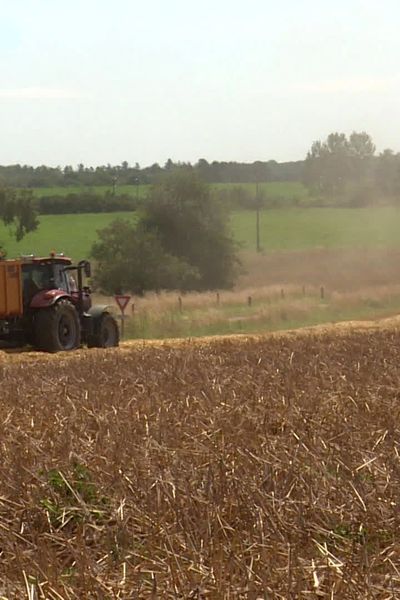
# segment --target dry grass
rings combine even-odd
[[[127,313],[130,318],[126,322],[125,337],[140,339],[186,337],[247,332],[266,332],[289,327],[300,327],[311,323],[335,321],[357,318],[375,318],[398,312],[400,305],[400,285],[391,285],[369,287],[348,291],[334,291],[324,287],[324,296],[321,300],[321,287],[308,286],[303,288],[295,285],[267,286],[227,291],[200,293],[188,293],[183,295],[178,292],[165,292],[133,298]],[[115,304],[114,299],[97,296],[94,302]],[[251,306],[248,302],[251,297]]]
[[[127,312],[132,312],[132,302],[134,306],[134,311],[138,313],[146,312],[154,316],[175,311],[179,308],[178,298],[182,298],[182,305],[185,310],[196,311],[217,308],[219,295],[220,307],[225,307],[246,304],[249,296],[257,300],[267,302],[275,302],[281,299],[281,293],[283,288],[286,297],[297,297],[302,294],[302,288],[296,285],[266,285],[264,286],[254,286],[237,290],[226,290],[207,292],[191,292],[183,294],[175,291],[163,291],[159,293],[148,293],[142,297],[138,296],[133,297]],[[108,303],[115,306],[115,299],[111,296],[103,296],[95,294],[93,298],[95,303]],[[306,290],[308,295],[319,295],[319,288],[310,285]]]
[[[400,341],[397,330],[344,332],[340,334],[277,336],[271,338],[138,346],[119,351],[90,351],[48,359],[34,354],[30,360],[2,360],[1,372],[0,438],[1,442],[0,497],[1,594],[7,598],[69,599],[164,598],[256,599],[261,598],[398,598],[400,594],[400,537],[398,508],[400,419],[399,388]]]

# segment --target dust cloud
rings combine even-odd
[[[242,253],[242,261],[245,272],[238,281],[237,289],[242,289],[254,286],[283,285],[316,286],[323,285],[333,291],[355,291],[368,287],[395,285],[400,284],[400,249],[395,248],[353,249],[316,249],[296,251],[278,251],[261,253],[257,255],[253,253]]]

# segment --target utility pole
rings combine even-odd
[[[136,177],[134,181],[136,188],[136,202],[138,205],[139,195],[139,188],[140,182],[138,177]]]
[[[260,206],[259,189],[259,185],[257,181],[256,184],[256,250],[258,254],[261,250],[260,243]]]

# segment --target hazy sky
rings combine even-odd
[[[246,0],[149,0],[145,2],[131,0],[1,0],[0,73],[0,164],[17,163],[63,165],[139,162],[142,166],[171,159],[194,162],[202,156],[208,160],[290,160],[303,158],[312,141],[326,136],[331,131],[367,130],[380,150],[388,146],[400,151],[399,127],[400,107],[400,0]]]

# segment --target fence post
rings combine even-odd
[[[323,300],[325,296],[325,291],[323,286],[321,286],[320,291],[320,296],[321,300]]]
[[[219,292],[217,292],[216,297],[216,303],[218,307],[220,304],[220,296]]]
[[[303,285],[302,290],[302,294],[304,298],[306,294],[306,289],[304,285]]]
[[[182,299],[179,295],[178,300],[179,310],[182,314],[183,308],[183,306]]]
[[[285,293],[283,287],[281,290],[281,299],[284,299],[285,297]]]
[[[247,303],[250,308],[252,305],[252,297],[250,296],[248,296]]]

